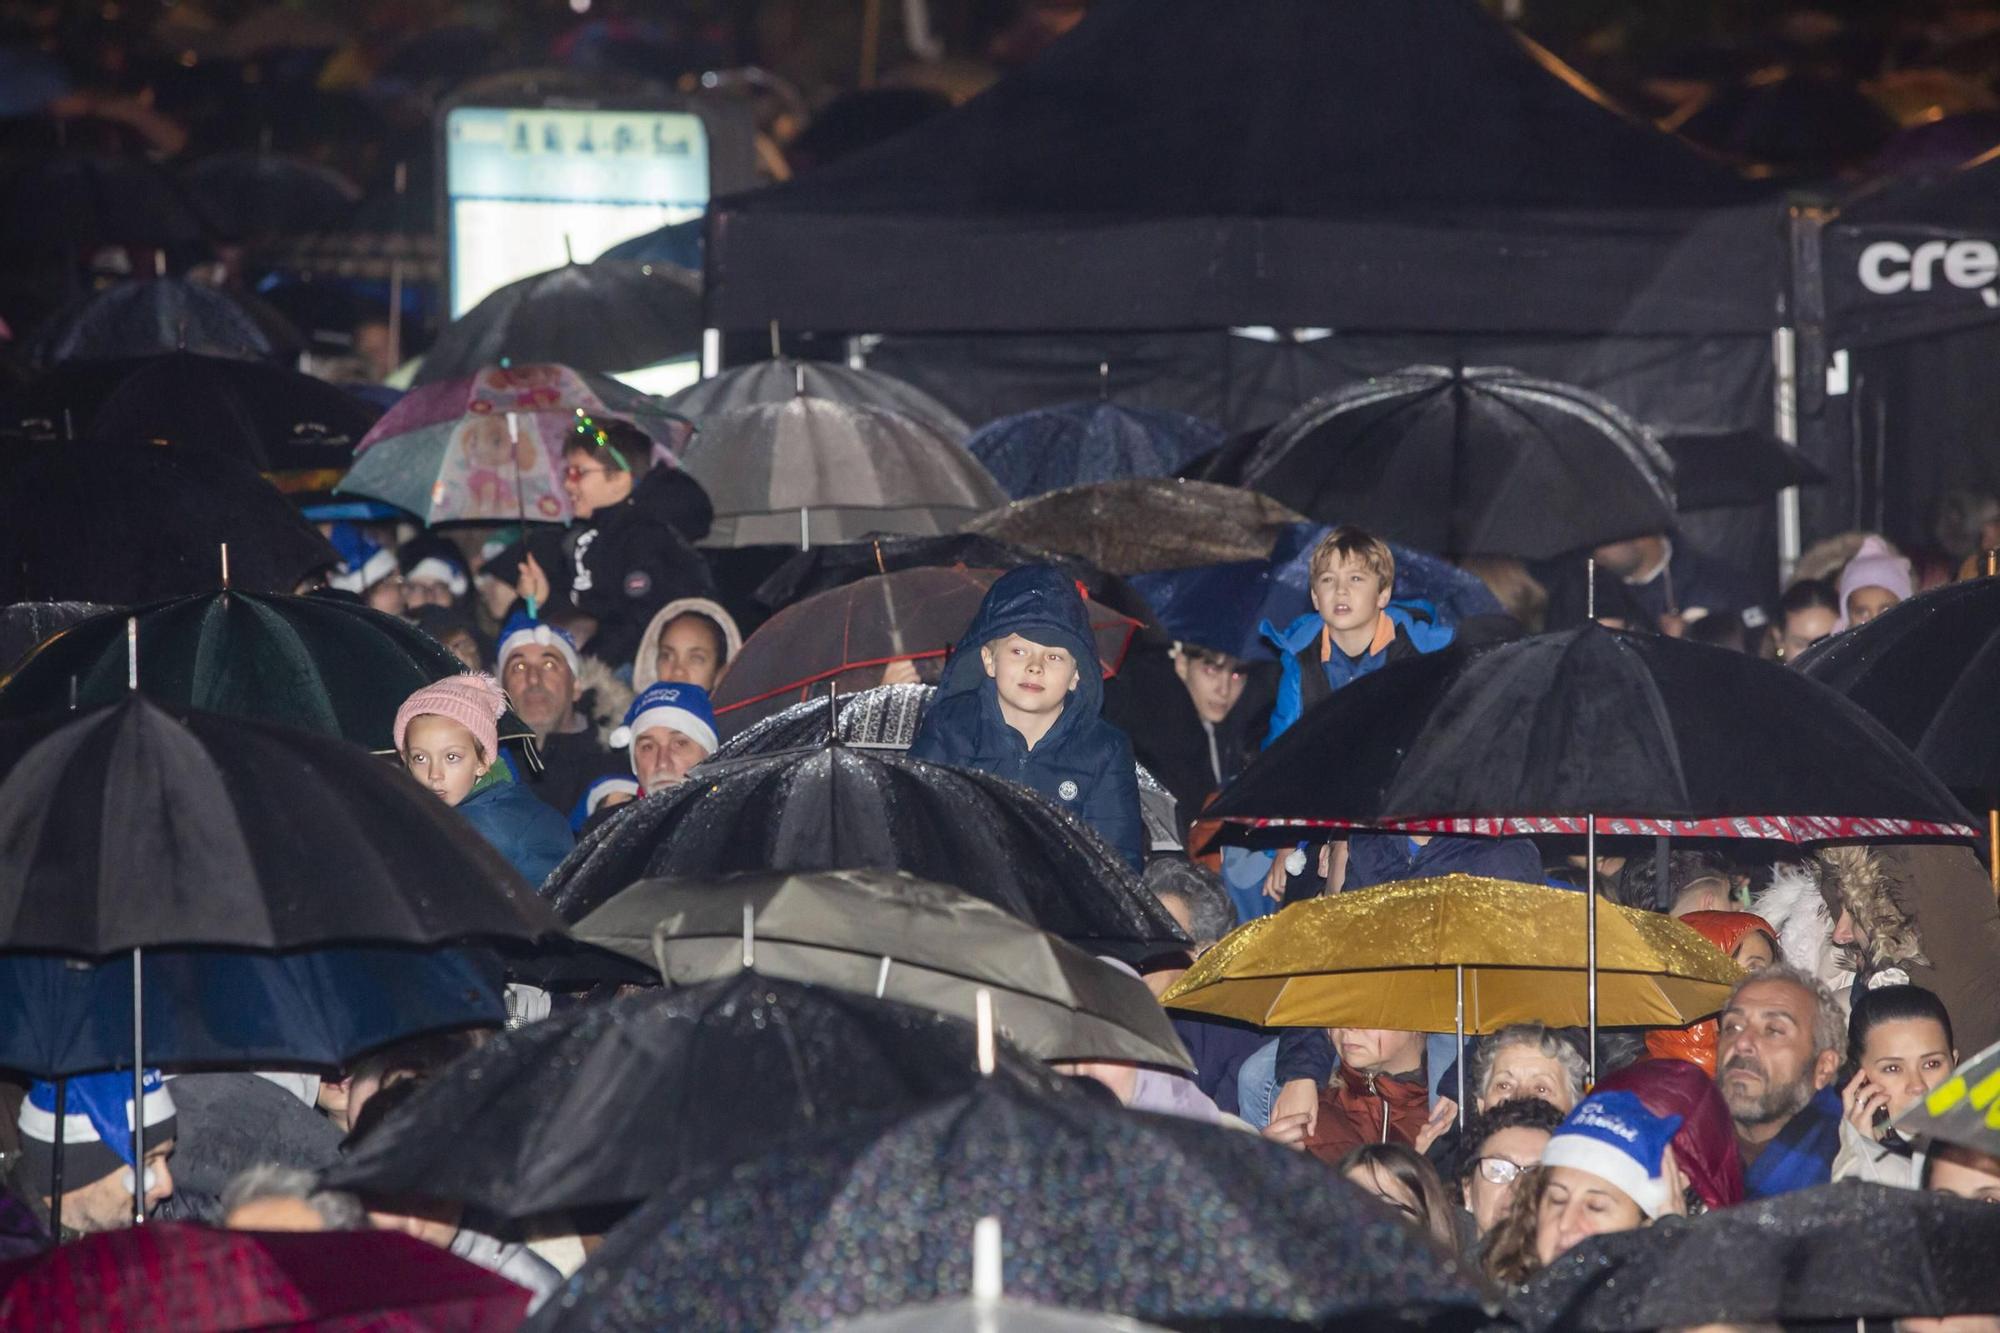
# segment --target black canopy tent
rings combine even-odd
[[[1680,142],[1616,111],[1572,73],[1464,0],[1108,0],[1038,60],[956,111],[800,180],[720,200],[711,211],[707,253],[709,321],[720,329],[872,333],[1216,330],[1233,325],[1330,326],[1349,332],[1767,336],[1775,321],[1784,253],[1779,216],[1750,186]]]

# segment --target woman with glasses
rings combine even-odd
[[[1527,1096],[1501,1102],[1469,1118],[1462,1138],[1467,1150],[1461,1160],[1459,1180],[1466,1210],[1471,1214],[1478,1238],[1483,1239],[1509,1210],[1521,1173],[1535,1166],[1554,1131],[1565,1113],[1539,1097]]]

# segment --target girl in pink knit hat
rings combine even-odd
[[[498,722],[508,705],[506,696],[491,676],[465,674],[434,682],[413,693],[399,708],[392,727],[396,750],[404,765],[427,789],[454,808],[532,884],[539,884],[574,844],[567,820],[515,782],[499,751]]]

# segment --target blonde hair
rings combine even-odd
[[[1309,564],[1309,581],[1315,581],[1328,569],[1348,560],[1356,561],[1378,577],[1385,589],[1393,586],[1395,570],[1394,556],[1387,544],[1360,528],[1342,525],[1333,529],[1323,537],[1314,549]]]

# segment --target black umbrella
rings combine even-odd
[[[64,363],[10,400],[6,413],[18,423],[11,428],[31,442],[82,439],[149,442],[230,454],[263,473],[282,490],[295,495],[327,493],[352,462],[354,448],[380,415],[379,410],[338,386],[286,368],[234,358],[177,352],[150,357]]]
[[[179,350],[249,359],[286,360],[303,345],[303,338],[283,316],[255,297],[183,278],[129,279],[77,300],[50,318],[27,345],[30,358],[39,364],[141,357]]]
[[[218,153],[198,160],[182,173],[185,181],[224,234],[237,237],[292,235],[322,230],[348,215],[362,196],[358,186],[330,167],[302,158],[259,151]]]
[[[503,1035],[440,1073],[361,1141],[328,1177],[328,1186],[373,1194],[412,1195],[461,1201],[505,1218],[638,1202],[690,1175],[865,1125],[879,1128],[917,1107],[966,1090],[981,1078],[972,1026],[928,1011],[752,973],[687,989],[652,991],[570,1011]],[[996,1053],[996,1077],[1044,1093],[1056,1090],[1054,1075],[1003,1045]]]
[[[216,588],[224,583],[222,547],[229,547],[228,581],[252,592],[287,591],[339,558],[326,539],[248,465],[220,454],[137,445],[57,444],[0,448],[0,493],[7,517],[0,525],[0,602],[68,600],[129,604]]]
[[[1855,1325],[1864,1320],[2000,1311],[2000,1268],[1992,1260],[2000,1241],[2000,1209],[1947,1195],[1849,1181],[1749,1203],[1690,1219],[1668,1218],[1640,1230],[1588,1238],[1541,1273],[1507,1307],[1526,1332],[1626,1333],[1697,1326],[1832,1323]]]
[[[1280,538],[1304,521],[1301,515],[1265,495],[1235,487],[1171,478],[1150,477],[1072,486],[1008,504],[968,522],[967,530],[1023,546],[1067,552],[1120,575],[1266,558]]]
[[[1681,512],[1766,504],[1777,492],[1791,487],[1824,483],[1827,474],[1796,447],[1763,429],[1744,429],[1731,431],[1682,433],[1663,436],[1660,441],[1674,462],[1674,485],[1677,507]]]
[[[584,840],[543,887],[565,919],[576,921],[640,878],[702,877],[756,870],[898,869],[963,889],[1087,950],[1137,961],[1164,950],[1186,947],[1185,938],[1153,897],[1092,831],[1034,792],[983,772],[931,764],[894,752],[829,746],[701,767],[678,787],[635,803]]]
[[[510,283],[493,292],[445,328],[425,354],[417,384],[468,377],[490,365],[554,363],[585,371],[611,372],[632,370],[700,352],[702,325],[699,275],[669,266],[625,261],[601,261],[590,264],[572,264]]]
[[[0,679],[5,676],[43,642],[71,626],[113,609],[102,604],[79,601],[17,602],[0,607]]]
[[[1041,1097],[1002,1080],[985,1080],[969,1093],[912,1113],[890,1127],[827,1135],[739,1166],[729,1176],[690,1180],[651,1201],[617,1227],[544,1317],[545,1330],[737,1329],[784,1333],[820,1328],[841,1317],[961,1296],[971,1288],[972,1234],[980,1217],[1003,1218],[1004,1288],[1015,1299],[1186,1325],[1321,1327],[1398,1315],[1476,1316],[1481,1299],[1476,1277],[1396,1214],[1311,1159],[1240,1134],[1164,1117],[1132,1114],[1079,1095]]]
[[[463,672],[463,664],[446,648],[405,620],[334,598],[253,595],[229,590],[179,598],[137,608],[140,691],[170,706],[278,722],[388,753],[392,747],[394,714],[403,700],[425,684]],[[0,685],[0,718],[20,718],[80,706],[115,703],[128,690],[127,616],[115,613],[79,624],[45,646]],[[499,723],[502,740],[530,738],[533,733],[509,710]]]
[[[1609,401],[1575,386],[1529,377],[1508,368],[1415,366],[1354,384],[1311,401],[1271,430],[1244,468],[1244,482],[1323,522],[1356,524],[1382,537],[1450,555],[1481,553],[1540,559],[1629,537],[1665,531],[1672,525],[1671,461],[1646,430]]]
[[[1390,825],[1422,831],[1520,835],[1582,833],[1594,813],[1599,834],[1759,838],[1805,841],[1974,835],[1958,802],[1892,735],[1853,704],[1795,672],[1724,649],[1587,625],[1478,650],[1452,649],[1400,663],[1355,682],[1312,709],[1223,790],[1209,814],[1251,824]]]
[[[13,250],[74,253],[107,244],[161,247],[196,245],[211,239],[217,230],[193,194],[168,171],[141,156],[75,152],[54,154],[23,163],[5,178],[4,195],[17,203],[0,215],[0,238]]]

